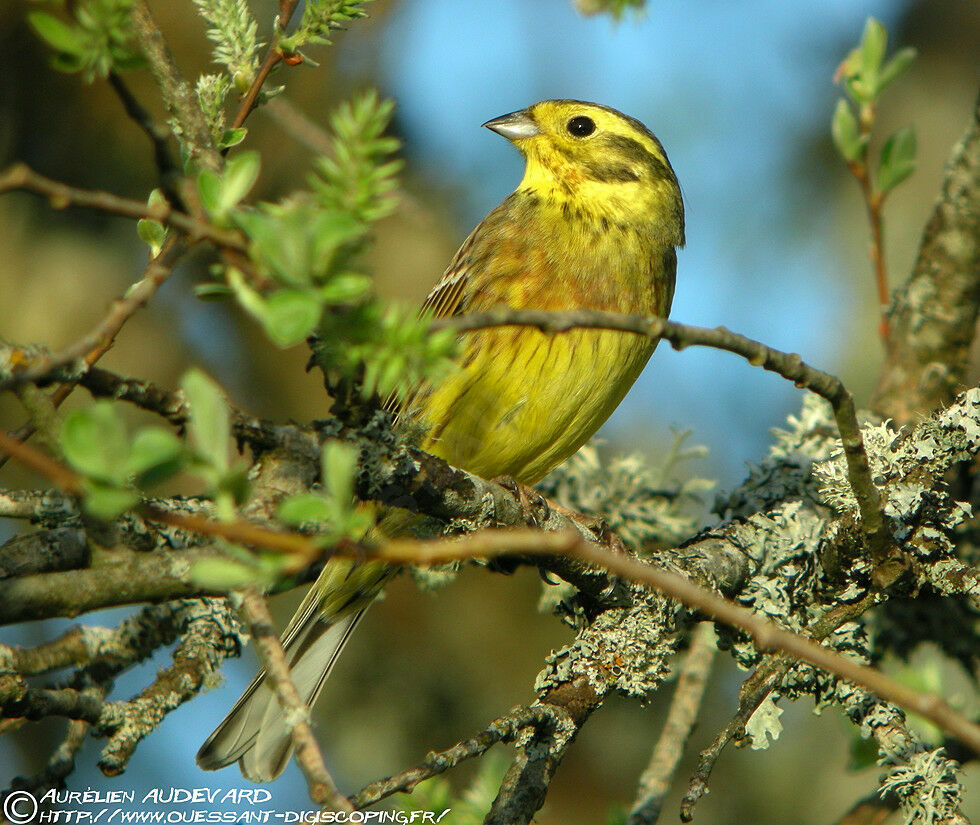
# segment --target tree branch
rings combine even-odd
[[[162,93],[164,101],[180,128],[180,140],[185,146],[195,166],[219,170],[223,162],[220,154],[212,145],[210,131],[194,92],[184,79],[157,24],[153,19],[145,0],[139,0],[133,6],[131,17],[138,40],[148,61],[150,69]]]
[[[166,242],[160,253],[151,260],[142,279],[131,285],[124,295],[114,301],[111,310],[94,329],[61,352],[53,354],[40,354],[33,357],[25,356],[22,351],[8,346],[0,348],[0,391],[23,384],[43,382],[48,375],[56,370],[82,360],[82,371],[88,367],[84,360],[87,353],[98,348],[109,347],[127,320],[151,299],[159,287],[170,276],[173,267],[185,251],[184,245],[172,239]]]
[[[236,129],[243,125],[245,121],[257,104],[262,87],[272,70],[282,61],[284,56],[279,47],[279,33],[286,28],[298,4],[298,0],[279,0],[279,8],[275,24],[275,31],[259,70],[250,87],[243,98],[233,120],[231,128]]]
[[[904,569],[904,563],[896,553],[894,542],[883,519],[880,496],[872,480],[852,397],[837,377],[808,366],[798,355],[781,352],[721,327],[709,329],[680,324],[661,318],[588,310],[557,312],[534,310],[515,310],[503,307],[492,311],[438,319],[431,322],[434,329],[453,328],[462,332],[501,326],[531,326],[552,334],[575,328],[609,329],[630,332],[656,339],[665,339],[677,350],[696,344],[721,349],[744,357],[751,364],[772,371],[829,401],[833,408],[847,464],[847,475],[859,508],[862,532],[875,560],[875,576],[879,587],[886,587],[895,581]]]
[[[665,799],[685,748],[696,724],[716,649],[716,639],[713,626],[705,622],[695,629],[685,660],[680,669],[678,681],[661,735],[655,747],[649,763],[640,778],[637,796],[626,825],[654,825],[660,817]]]
[[[873,409],[903,424],[950,403],[965,379],[980,306],[980,99],[978,95],[973,119],[948,161],[942,189],[923,236],[912,275],[896,297],[891,311],[892,325],[887,358],[871,404]]]
[[[54,208],[58,209],[75,206],[133,219],[145,219],[154,220],[183,232],[188,244],[192,245],[202,240],[208,240],[218,246],[245,253],[249,247],[239,231],[223,229],[205,220],[185,214],[168,203],[149,204],[145,202],[120,197],[105,191],[79,189],[41,175],[23,163],[15,163],[0,174],[0,194],[17,190],[32,192],[47,197]]]
[[[311,799],[317,804],[335,810],[353,813],[354,807],[338,790],[327,768],[309,722],[309,710],[301,698],[293,682],[278,634],[262,595],[254,590],[247,590],[242,593],[241,610],[248,624],[267,677],[271,681],[296,751],[296,758],[307,780]]]

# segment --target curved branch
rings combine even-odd
[[[665,339],[677,350],[693,345],[706,346],[731,352],[748,360],[750,364],[772,371],[827,400],[832,405],[847,464],[847,475],[861,516],[861,528],[874,559],[876,584],[883,588],[894,582],[905,568],[905,563],[898,554],[883,517],[880,495],[872,480],[865,448],[858,423],[853,398],[838,378],[808,365],[795,353],[785,353],[721,327],[710,329],[681,324],[662,318],[592,310],[561,311],[519,310],[501,307],[491,311],[433,320],[432,329],[454,328],[461,332],[500,326],[531,326],[550,333],[557,333],[576,328],[610,329],[634,333],[656,339]]]

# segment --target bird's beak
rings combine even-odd
[[[512,141],[536,136],[542,133],[533,117],[525,110],[513,112],[490,120],[481,125]]]

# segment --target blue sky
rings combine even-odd
[[[854,320],[840,312],[844,286],[830,274],[840,266],[830,239],[830,194],[815,183],[802,188],[792,172],[802,150],[825,127],[837,95],[831,75],[847,48],[855,43],[869,14],[891,24],[901,3],[834,0],[805,5],[763,0],[740,3],[649,3],[647,12],[620,20],[575,15],[570,0],[473,0],[404,2],[388,24],[382,68],[386,91],[397,99],[409,157],[423,174],[463,189],[458,215],[461,237],[517,184],[523,161],[508,143],[477,126],[485,120],[545,98],[570,97],[604,102],[640,119],[663,141],[683,187],[687,217],[687,247],[679,254],[678,285],[671,317],[678,321],[705,326],[723,325],[777,347],[799,352],[812,363],[832,370],[838,353],[836,327]],[[694,440],[709,444],[725,484],[739,481],[744,461],[759,456],[771,428],[798,404],[798,391],[776,377],[754,369],[727,354],[698,349],[673,353],[662,347],[605,432],[612,438],[625,428],[653,433],[652,449],[675,429],[694,429]]]

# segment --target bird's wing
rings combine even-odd
[[[435,318],[442,318],[460,314],[462,299],[466,289],[470,264],[470,258],[476,231],[465,240],[440,280],[427,296],[420,309],[420,315],[428,314]]]
[[[427,296],[420,309],[419,315],[435,318],[443,318],[461,314],[465,309],[464,296],[466,292],[470,267],[472,250],[479,226],[462,244],[440,280]],[[398,416],[405,407],[393,393],[385,401],[382,407],[386,410]],[[407,396],[410,400],[417,395],[421,388],[417,388]]]

